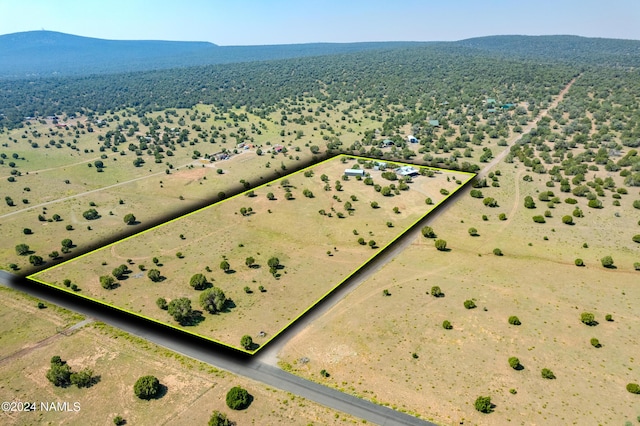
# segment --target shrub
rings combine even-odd
[[[436,249],[440,251],[444,251],[446,250],[446,246],[447,244],[445,240],[439,239],[435,241],[435,245]]]
[[[508,319],[509,324],[514,325],[521,325],[521,322],[517,316],[510,316]]]
[[[70,384],[71,370],[70,366],[65,362],[58,356],[52,356],[50,364],[50,368],[46,374],[46,378],[57,387],[65,387]]]
[[[483,204],[488,207],[495,208],[493,207],[498,207],[498,201],[491,197],[487,197],[483,199]]]
[[[169,309],[168,308],[168,304],[166,299],[162,297],[160,297],[156,300],[156,304],[160,309],[165,310]]]
[[[602,258],[601,257],[601,262],[602,266],[606,268],[610,268],[613,267],[614,262],[611,256],[606,256]]]
[[[538,216],[533,216],[533,221],[537,223],[544,223],[546,222],[543,216],[537,215]]]
[[[229,420],[225,414],[215,410],[212,414],[209,420],[208,425],[209,426],[230,426],[235,423],[233,423]]]
[[[530,196],[526,196],[524,200],[524,207],[530,209],[534,209],[536,206],[534,201],[532,197]]]
[[[433,230],[430,226],[424,226],[421,231],[423,236],[427,238],[435,238],[436,236],[435,232]]]
[[[476,410],[482,413],[491,413],[492,411],[491,397],[489,396],[479,396],[476,400],[474,404]]]
[[[467,309],[472,309],[476,307],[476,304],[471,300],[465,300],[464,303],[464,307]]]
[[[583,312],[580,317],[581,322],[589,326],[594,326],[598,324],[593,313],[587,312]]]
[[[566,215],[562,217],[562,221],[564,224],[571,225],[573,224],[573,221],[572,216],[568,215]]]
[[[634,394],[640,394],[640,385],[636,383],[628,383],[626,387],[627,391]]]
[[[507,220],[506,214],[504,213],[500,213],[498,217],[501,221]]]
[[[546,379],[555,379],[556,377],[553,372],[550,369],[544,368],[541,371],[541,376]]]
[[[632,237],[632,240],[637,243],[640,243],[640,234],[637,234]]]
[[[141,399],[149,400],[153,398],[157,397],[160,389],[160,382],[155,376],[147,375],[139,378],[134,385],[134,392],[137,397]]]
[[[247,350],[249,350],[251,349],[253,345],[253,341],[250,335],[245,335],[243,336],[242,337],[240,343],[243,348]]]
[[[503,254],[501,250],[502,249],[496,248],[493,250],[493,254],[497,256],[503,256]]]
[[[248,407],[251,401],[249,393],[244,389],[238,386],[237,386],[230,389],[226,396],[226,403],[228,407],[234,410],[240,410],[244,409]]]
[[[383,296],[390,296],[390,293],[388,289],[384,289],[383,292]]]
[[[613,320],[613,319],[611,314],[607,314],[605,317],[605,320],[609,322],[612,322]]]
[[[517,370],[520,369],[521,365],[518,358],[516,357],[510,357],[508,360],[510,367]]]
[[[71,373],[70,378],[70,382],[80,388],[90,387],[93,383],[94,379],[93,378],[93,374],[92,370],[88,369],[84,369],[76,373]]]
[[[478,232],[476,228],[472,227],[468,229],[468,231],[469,235],[473,236],[477,236],[478,234]]]
[[[438,286],[433,286],[431,289],[431,295],[435,297],[441,297],[445,295],[442,292],[440,287]]]
[[[584,266],[584,263],[582,259],[580,258],[575,259],[575,265],[580,267]]]
[[[595,348],[599,348],[602,346],[597,338],[591,338],[590,341],[591,345],[595,347]]]
[[[190,286],[197,290],[201,290],[205,289],[208,283],[205,276],[203,274],[199,273],[193,275],[190,280]]]
[[[449,330],[453,328],[453,327],[450,321],[446,320],[444,322],[443,320],[442,326],[444,329]]]
[[[117,426],[121,426],[126,424],[126,423],[125,419],[121,416],[118,415],[113,418],[113,423]]]
[[[325,378],[329,377],[331,375],[326,371],[328,370],[323,369],[320,371],[320,375]]]
[[[115,279],[112,276],[106,275],[102,276],[100,276],[99,280],[102,287],[105,289],[109,290],[115,288],[116,283]]]

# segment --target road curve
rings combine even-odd
[[[0,284],[84,315],[107,324],[176,352],[226,371],[254,380],[275,388],[303,397],[327,407],[346,413],[371,423],[385,426],[406,425],[425,426],[434,424],[417,418],[304,379],[240,353],[223,349],[209,342],[198,340],[162,326],[150,323],[140,318],[80,299],[0,270]]]

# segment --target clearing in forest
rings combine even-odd
[[[253,353],[307,311],[472,178],[475,174],[442,170],[341,155],[238,195],[30,276],[34,280],[234,348]],[[346,169],[356,169],[350,176],[345,175]]]

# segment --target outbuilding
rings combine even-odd
[[[364,177],[365,175],[365,171],[360,169],[345,169],[344,174],[344,175],[349,176],[356,176]]]

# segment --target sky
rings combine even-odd
[[[508,34],[539,35],[568,34],[592,37],[619,38],[640,40],[640,0],[634,0],[429,0],[327,0],[323,1],[259,0],[31,0],[0,0],[0,34],[44,29],[89,37],[124,40],[155,40],[206,41],[222,45],[255,45],[323,42],[396,41],[449,41],[482,36]]]

